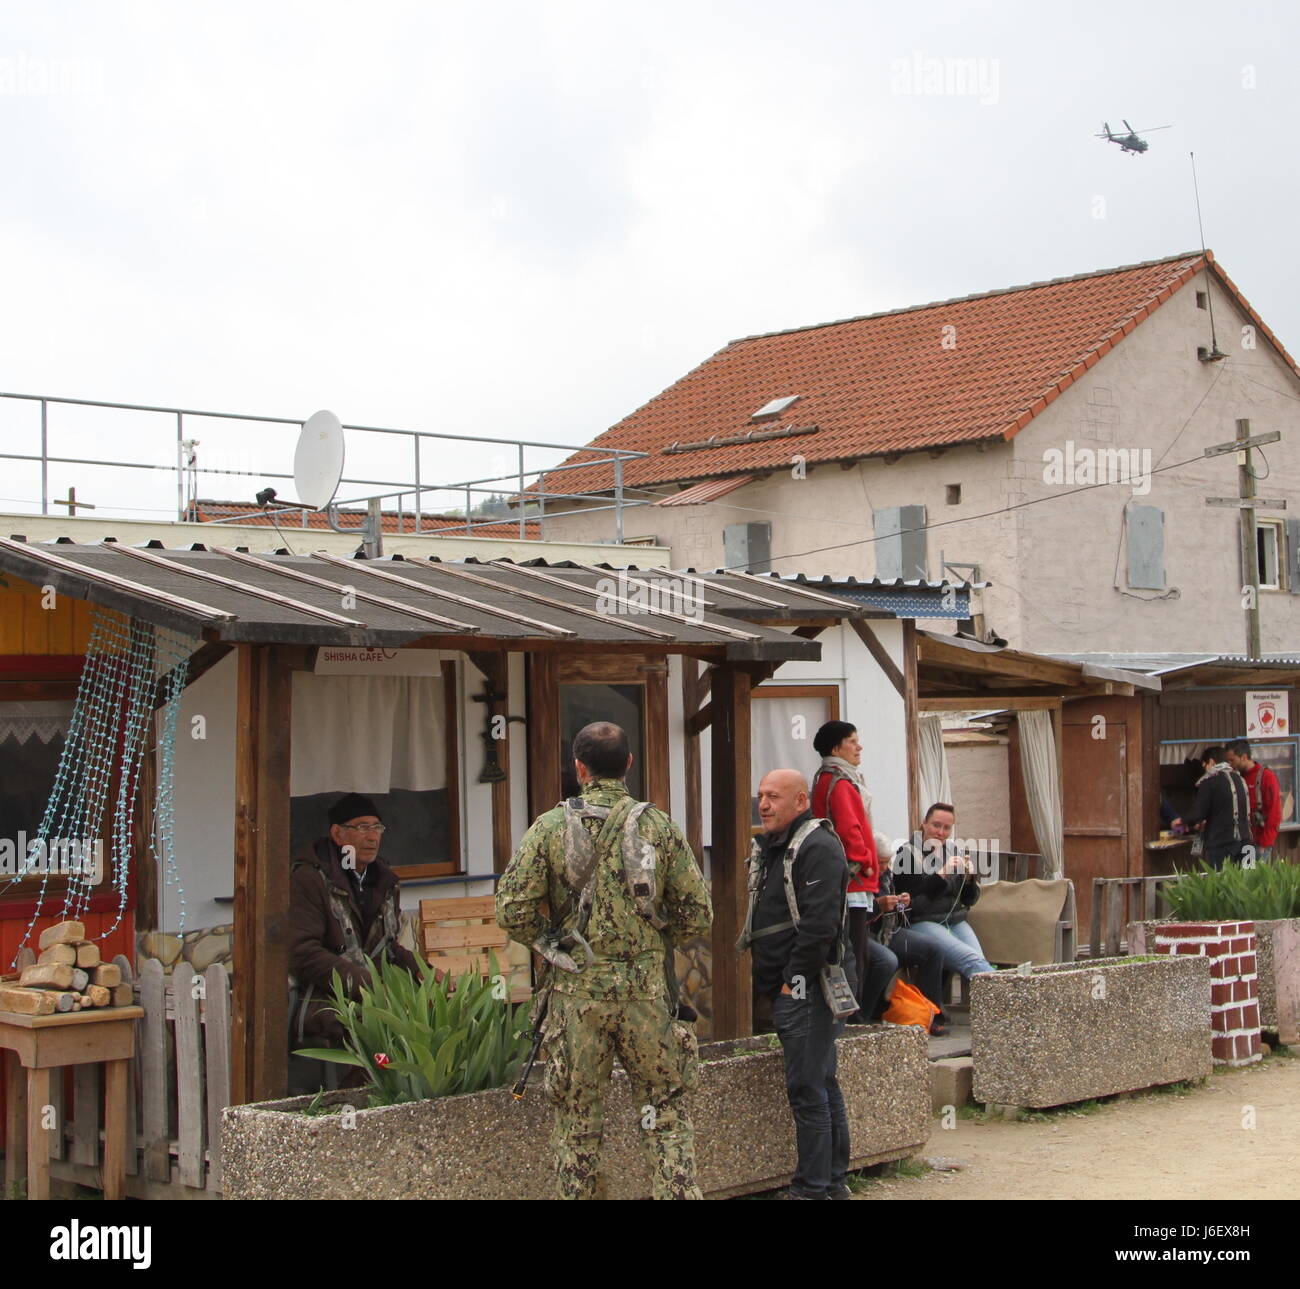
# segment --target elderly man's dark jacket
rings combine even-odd
[[[298,984],[300,999],[312,988],[302,1032],[336,1037],[342,1032],[329,1006],[332,973],[337,970],[351,995],[357,997],[360,986],[369,983],[368,966],[345,957],[348,941],[343,919],[349,922],[356,946],[372,961],[385,935],[392,935],[382,952],[391,961],[418,975],[421,969],[414,955],[396,943],[396,930],[400,925],[399,880],[391,868],[378,856],[367,868],[363,887],[364,905],[355,880],[342,863],[342,851],[330,838],[322,838],[307,853],[294,861],[290,889],[290,970]],[[293,1016],[295,1038],[300,1018]],[[365,916],[367,908],[372,913],[368,923]]]

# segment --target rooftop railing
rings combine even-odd
[[[410,440],[410,476],[397,480],[344,475],[339,484],[367,490],[349,499],[336,498],[334,506],[370,505],[392,499],[398,518],[398,531],[405,531],[403,516],[411,515],[414,533],[435,531],[441,534],[512,522],[509,517],[472,514],[475,496],[513,494],[521,538],[526,536],[528,523],[536,523],[543,539],[547,502],[598,502],[580,507],[579,513],[613,510],[616,542],[624,538],[623,509],[649,503],[626,498],[623,480],[624,463],[649,455],[638,451],[605,448],[577,464],[529,465],[528,453],[587,451],[587,445],[489,437],[345,423],[345,434],[393,436]],[[0,452],[0,459],[39,465],[39,513],[49,515],[51,504],[90,507],[88,502],[72,502],[50,496],[50,466],[76,465],[123,470],[171,471],[175,475],[176,519],[218,523],[239,523],[260,513],[250,504],[250,513],[204,521],[198,518],[198,480],[200,476],[232,476],[270,480],[292,480],[294,474],[281,471],[229,469],[201,464],[193,431],[203,422],[220,421],[286,427],[296,434],[303,423],[292,418],[15,393],[0,392],[0,405],[10,400],[39,406],[39,453]],[[56,455],[50,451],[52,409],[79,408],[146,414],[166,421],[151,433],[164,435],[165,454],[175,462]],[[516,450],[516,468],[506,473],[450,482],[427,481],[428,454],[437,442]],[[546,483],[565,471],[595,465],[612,466],[613,494],[556,491]],[[423,528],[424,516],[435,514],[425,502],[432,493],[464,495],[465,524]],[[301,512],[304,528],[310,508],[277,502],[274,515]],[[114,509],[113,503],[94,503],[101,508]],[[5,434],[5,447],[13,436]]]

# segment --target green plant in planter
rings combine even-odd
[[[1269,920],[1300,917],[1300,867],[1280,860],[1272,860],[1247,867],[1231,863],[1216,871],[1202,861],[1197,872],[1187,873],[1164,891],[1173,915],[1178,920],[1194,921],[1235,920]]]
[[[362,988],[358,999],[349,998],[336,971],[333,977],[331,1002],[344,1031],[344,1049],[320,1048],[298,1050],[297,1055],[365,1069],[369,1080],[369,1105],[378,1106],[468,1093],[506,1085],[528,1052],[527,1003],[511,1005],[494,955],[489,955],[490,976],[467,972],[452,983],[449,977],[441,982],[427,965],[418,981],[402,968],[384,960],[372,969],[371,985]]]

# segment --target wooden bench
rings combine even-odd
[[[495,954],[497,970],[507,977],[510,989],[509,1000],[513,1003],[525,1001],[532,995],[529,963],[512,960],[523,957],[521,950],[510,951],[508,934],[495,924],[495,896],[421,899],[419,940],[424,956],[433,967],[458,977],[471,970],[485,977],[493,973],[489,954]]]

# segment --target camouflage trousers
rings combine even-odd
[[[604,1100],[616,1055],[628,1075],[640,1125],[642,1145],[651,1169],[654,1199],[702,1199],[696,1178],[693,1129],[680,1099],[698,1080],[698,1045],[688,1026],[670,1019],[662,1000],[595,1000],[556,993],[551,998],[545,1027],[548,1061],[544,1086],[555,1111],[553,1138],[559,1199],[597,1199],[600,1160],[605,1114]]]

